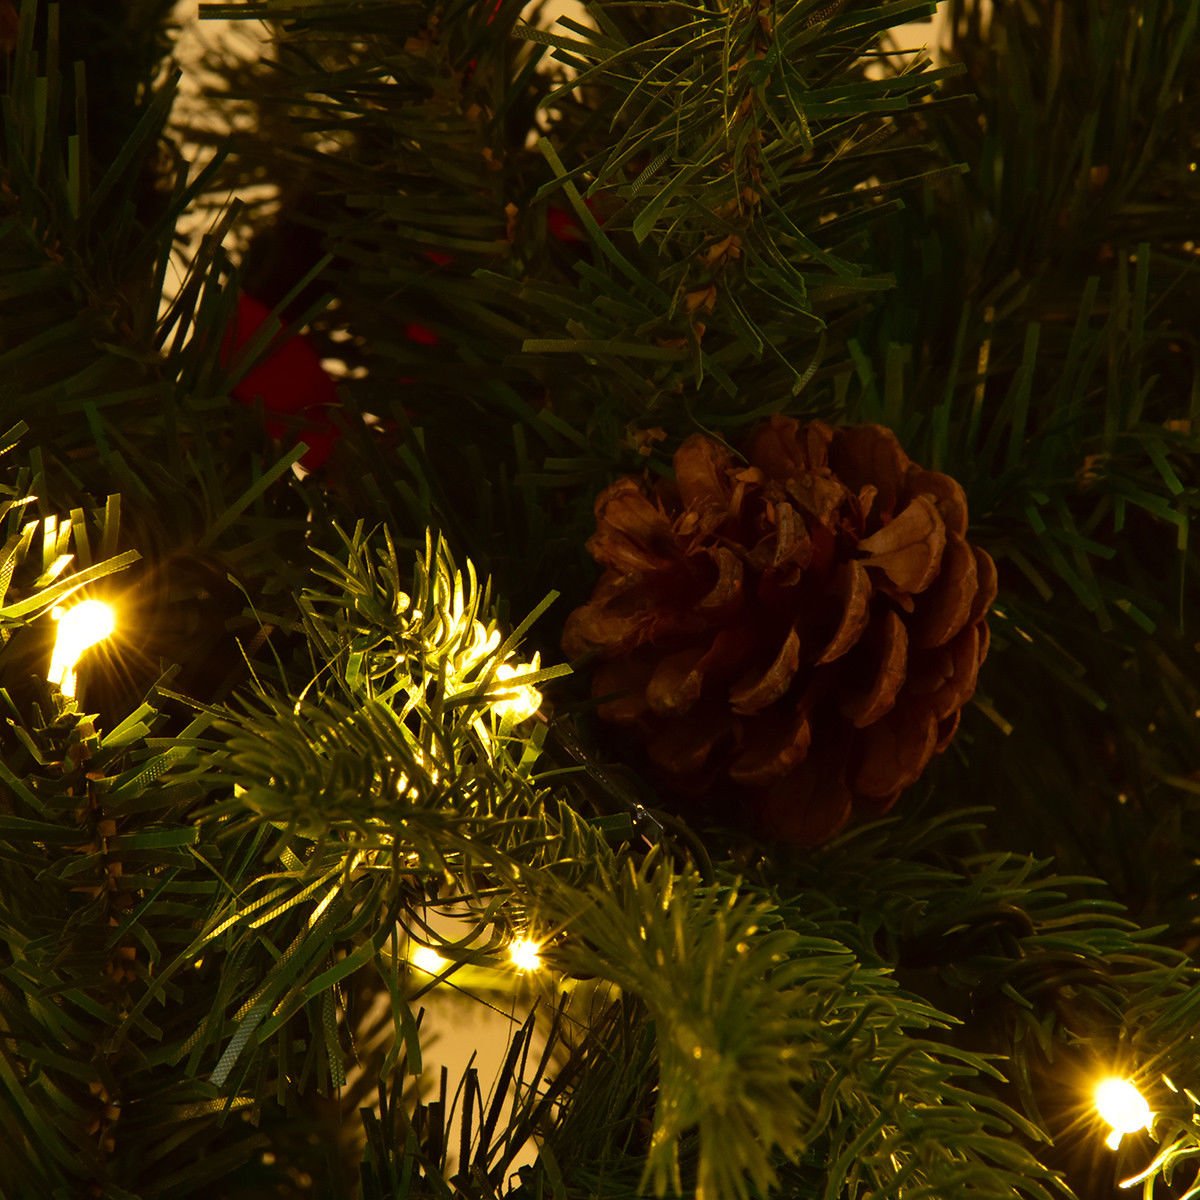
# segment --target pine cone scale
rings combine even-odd
[[[649,661],[627,657],[599,664],[593,679],[593,695],[597,702],[597,713],[604,720],[623,725],[633,725],[650,710],[645,694],[654,668]]]
[[[697,434],[685,440],[675,455],[676,484],[685,512],[695,512],[700,516],[696,528],[706,528],[715,517],[715,523],[723,521],[729,510],[732,491],[727,473],[733,458],[725,447],[703,435]]]
[[[680,714],[689,711],[700,698],[704,678],[698,667],[705,655],[705,649],[690,648],[668,655],[659,661],[645,687],[645,698],[651,711],[660,715]]]
[[[907,473],[906,484],[910,494],[924,494],[933,499],[949,533],[965,539],[968,522],[968,511],[966,497],[960,484],[951,477],[941,473],[927,470],[912,463]]]
[[[869,797],[880,798],[902,790],[916,781],[932,757],[937,741],[937,720],[932,710],[905,706],[891,711],[882,720],[863,730],[856,746],[860,764],[851,784],[855,791]]]
[[[892,520],[895,515],[910,463],[891,430],[876,424],[838,429],[830,441],[829,463],[840,480],[855,493],[866,487],[875,489],[874,510],[881,526]]]
[[[974,624],[982,622],[995,600],[998,592],[998,576],[994,561],[987,552],[973,545],[972,550],[976,560],[977,588],[968,622]],[[987,629],[986,625],[982,625],[983,630]]]
[[[781,697],[791,684],[800,663],[800,638],[793,627],[788,632],[776,655],[761,674],[754,672],[741,680],[729,691],[728,698],[734,712],[743,715],[758,713]]]
[[[845,775],[845,755],[836,751],[819,751],[814,749],[799,769],[783,776],[765,790],[759,805],[762,820],[772,832],[788,842],[798,845],[817,845],[840,832],[849,821],[860,798],[852,792]]]
[[[960,535],[949,532],[938,578],[930,588],[920,613],[913,622],[914,644],[923,650],[945,645],[966,626],[970,620],[979,586],[976,554]]]
[[[686,780],[704,767],[714,748],[728,737],[731,731],[731,723],[725,714],[710,709],[692,714],[685,718],[671,718],[661,723],[647,745],[647,753],[658,766],[672,775]]]
[[[883,572],[896,587],[911,595],[924,592],[938,575],[946,541],[946,528],[934,501],[920,493],[890,522],[873,535],[859,542],[858,551],[867,551],[869,557],[862,560],[865,567]]]
[[[811,727],[803,715],[797,713],[790,716],[782,725],[757,731],[754,740],[743,748],[731,762],[728,771],[729,777],[738,784],[760,787],[775,781],[802,763],[807,755],[812,739]]]
[[[906,679],[908,656],[908,633],[900,617],[890,609],[883,615],[872,658],[875,673],[868,686],[861,692],[842,700],[839,711],[858,729],[874,724],[893,707]]]
[[[717,578],[711,589],[699,600],[697,607],[706,613],[712,613],[717,610],[728,611],[740,604],[742,597],[744,570],[742,559],[726,547],[717,547],[710,552],[710,557],[717,570]]]
[[[860,561],[852,561],[843,565],[841,574],[842,615],[837,629],[822,653],[815,661],[817,666],[833,662],[849,651],[858,641],[867,625],[869,604],[872,594],[872,587],[865,568]]]
[[[670,520],[642,492],[634,479],[621,479],[603,492],[596,504],[597,532],[587,543],[588,550],[596,560],[623,573],[657,570],[664,555],[670,556],[674,549]]]

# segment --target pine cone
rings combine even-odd
[[[675,792],[692,796],[711,791],[770,835],[798,844],[817,844],[840,830],[855,812],[872,815],[886,811],[952,738],[988,647],[986,613],[996,593],[996,571],[988,554],[966,542],[967,510],[963,490],[951,477],[912,464],[889,429],[877,426],[839,428],[775,416],[751,433],[745,462],[709,436],[692,435],[674,455],[675,480],[647,490],[636,478],[621,478],[599,495],[589,553],[606,568],[591,599],[568,617],[562,643],[569,658],[597,657],[593,686],[601,718],[632,728]]]

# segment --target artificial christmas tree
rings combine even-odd
[[[84,8],[24,1],[0,12],[0,447],[0,707],[0,1197],[38,1197],[823,1197],[1105,1197],[1131,1179],[1153,1200],[1196,1195],[1200,697],[1190,516],[1196,503],[1200,2],[949,0],[935,65],[920,51],[933,0],[591,4],[555,15],[513,0],[258,0],[205,6],[207,18],[262,22],[263,60],[206,63],[207,111],[237,117],[202,170],[188,156],[213,135],[174,111],[168,3],[110,0]],[[438,1013],[462,1041],[473,1011],[500,1012],[510,1031],[495,1074],[436,1069]],[[209,228],[186,252],[178,231],[199,216]]]

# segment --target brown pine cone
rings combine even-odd
[[[568,617],[562,645],[570,659],[599,658],[592,685],[600,717],[632,728],[675,792],[693,796],[719,787],[718,797],[772,835],[796,844],[818,844],[840,830],[852,816],[885,812],[952,738],[988,647],[986,613],[996,594],[996,568],[987,553],[966,543],[966,497],[954,479],[911,463],[891,431],[878,425],[840,428],[775,416],[752,432],[744,461],[706,435],[692,435],[674,454],[675,481],[648,489],[632,477],[621,478],[599,495],[589,551],[606,569],[591,599]]]

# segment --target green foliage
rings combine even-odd
[[[888,287],[888,277],[866,273],[857,259],[856,230],[879,199],[879,189],[855,190],[866,182],[875,157],[887,154],[889,127],[881,114],[903,111],[931,92],[946,72],[920,69],[869,80],[862,73],[863,59],[881,28],[930,14],[934,5],[918,1],[891,6],[794,4],[662,9],[649,20],[619,7],[589,6],[589,25],[564,17],[549,31],[522,24],[516,34],[553,48],[555,59],[579,71],[545,98],[546,108],[562,107],[551,136],[574,159],[569,169],[546,141],[540,144],[558,179],[540,189],[542,195],[561,185],[601,259],[594,270],[583,270],[565,334],[525,341],[526,353],[587,355],[599,363],[650,359],[640,371],[667,393],[683,372],[668,365],[674,357],[697,384],[710,373],[734,405],[764,353],[792,372],[792,394],[800,392],[809,378],[793,365],[813,356],[812,340],[845,301]],[[609,209],[602,227],[579,199],[585,194]],[[658,350],[629,346],[632,331],[642,338],[657,336]],[[526,286],[521,299],[537,306],[537,292]],[[631,416],[656,397],[642,393]]]
[[[236,217],[236,204],[217,221],[191,261],[181,263],[175,243],[177,221],[214,183],[219,160],[195,174],[163,133],[175,99],[177,72],[134,81],[126,74],[135,60],[150,70],[167,7],[159,0],[110,0],[69,12],[33,2],[20,4],[20,37],[5,61],[0,151],[0,428],[24,422],[36,447],[31,485],[42,517],[91,510],[114,491],[122,496],[124,530],[144,559],[123,581],[124,600],[143,624],[142,660],[103,703],[123,713],[169,665],[180,665],[189,686],[211,666],[210,654],[233,651],[225,620],[249,633],[254,624],[235,620],[246,592],[259,600],[286,592],[297,573],[305,509],[281,479],[301,452],[280,453],[263,442],[260,414],[229,401],[233,367],[248,369],[250,361],[222,364],[218,334],[229,322],[237,293],[221,241]],[[98,54],[119,26],[126,36],[119,51]],[[65,47],[88,47],[86,63],[63,61]],[[164,291],[178,283],[172,303],[164,304]]]
[[[993,649],[966,737],[938,772],[947,795],[964,794],[998,807],[1008,844],[1058,856],[1068,870],[1102,876],[1144,924],[1171,923],[1174,944],[1189,945],[1194,934],[1195,855],[1169,849],[1196,842],[1195,788],[1200,665],[1191,618],[1196,564],[1190,530],[1196,502],[1196,347],[1191,316],[1198,301],[1191,216],[1197,202],[1196,142],[1186,129],[1195,106],[1196,4],[996,6],[990,25],[983,5],[966,0],[950,6],[948,56],[968,69],[944,88],[957,102],[915,115],[908,124],[912,162],[966,161],[970,173],[931,180],[918,201],[875,227],[879,253],[898,274],[898,286],[860,330],[852,366],[835,381],[846,417],[895,425],[914,458],[955,475],[968,489],[974,536],[1000,565],[1001,594],[992,619]]]
[[[250,183],[267,170],[285,181],[292,210],[273,242],[266,231],[247,257],[247,275],[274,297],[326,252],[333,258],[321,278],[337,295],[336,309],[315,322],[316,337],[359,371],[342,386],[352,410],[391,418],[399,444],[349,423],[345,488],[351,511],[371,511],[400,528],[438,526],[495,576],[514,605],[531,607],[533,577],[579,586],[580,552],[593,496],[617,466],[642,466],[642,431],[660,425],[674,438],[702,427],[725,429],[786,405],[890,280],[870,264],[869,227],[900,203],[880,166],[901,144],[895,115],[921,106],[946,76],[920,61],[898,73],[867,73],[879,31],[930,11],[926,0],[885,5],[859,0],[833,6],[800,1],[782,6],[593,5],[585,20],[554,23],[517,5],[452,4],[442,9],[306,6],[278,2],[214,8],[213,15],[275,18],[277,62],[230,93],[231,101],[256,104],[263,132],[234,134],[228,180]],[[286,129],[296,141],[282,154],[270,131]]]
[[[265,1144],[243,1120],[221,1116],[250,1102],[247,1096],[225,1097],[207,1081],[178,1073],[169,1056],[191,1036],[194,1007],[182,1003],[178,984],[167,989],[173,1003],[154,1013],[137,1010],[159,973],[190,937],[189,925],[225,887],[203,859],[221,864],[220,848],[206,844],[186,814],[205,793],[204,769],[191,756],[145,745],[161,718],[148,706],[104,738],[79,714],[59,704],[57,716],[45,723],[16,725],[25,756],[7,747],[3,919],[5,1066],[4,1110],[10,1135],[3,1156],[7,1194],[71,1196],[94,1184],[110,1195],[194,1195],[204,1191]],[[184,733],[197,744],[208,720],[202,718]]]
[[[93,1185],[104,1194],[193,1195],[252,1154],[262,1140],[239,1120],[222,1130],[225,1101],[212,1086],[165,1069],[156,1052],[189,1036],[187,1007],[135,1018],[138,1047],[122,1039],[135,1000],[188,936],[186,919],[223,888],[208,866],[195,870],[202,838],[186,814],[206,792],[206,770],[198,754],[209,718],[201,717],[163,744],[152,737],[165,718],[146,704],[106,734],[58,692],[39,684],[22,710],[7,691],[0,810],[0,1029],[0,1105],[7,1133],[0,1172],[6,1195],[72,1196]],[[54,602],[137,559],[136,551],[109,557],[118,537],[115,503],[95,519],[80,510],[67,522],[42,521],[42,573],[24,558],[39,522],[32,522],[8,542],[6,633],[29,625]],[[209,856],[220,862],[220,848],[207,847]],[[69,573],[73,557],[86,566]],[[10,498],[22,489],[7,485]]]
[[[72,511],[69,518],[25,519],[28,508],[37,499],[27,491],[32,473],[27,465],[10,475],[12,483],[0,483],[0,520],[3,524],[4,541],[0,551],[0,640],[7,642],[12,633],[47,613],[67,597],[136,562],[140,554],[135,550],[114,553],[118,542],[119,498],[113,495],[99,515],[99,561],[93,559],[91,537],[97,533],[95,517],[81,508]],[[27,428],[21,423],[8,431],[0,441],[0,455],[10,454]],[[32,579],[28,578],[36,561],[34,540],[40,540],[40,569]],[[9,596],[10,589],[23,582],[25,586],[15,588],[16,595]]]
[[[226,737],[235,799],[223,812],[248,808],[285,831],[276,856],[285,868],[240,895],[188,949],[185,959],[231,937],[226,975],[260,957],[263,942],[274,960],[255,991],[234,990],[241,1001],[214,1079],[223,1084],[242,1054],[260,1055],[291,1015],[356,966],[374,960],[394,972],[396,950],[381,956],[397,914],[425,899],[418,881],[441,876],[454,886],[438,903],[474,911],[477,933],[455,944],[433,943],[457,968],[485,962],[501,948],[485,927],[524,911],[531,929],[551,931],[543,950],[551,964],[616,984],[654,1024],[655,1115],[643,1183],[659,1194],[681,1192],[680,1143],[694,1138],[696,1187],[705,1195],[740,1196],[770,1187],[778,1162],[823,1144],[840,1187],[953,1186],[995,1163],[997,1196],[1037,1168],[1004,1148],[1018,1119],[984,1094],[950,1111],[955,1076],[995,1071],[984,1060],[917,1033],[949,1019],[899,991],[878,969],[859,967],[851,950],[816,933],[786,928],[769,898],[703,883],[694,871],[651,860],[639,866],[582,832],[565,807],[554,817],[511,761],[477,731],[496,666],[516,641],[488,637],[495,623],[470,572],[465,583],[441,544],[427,546],[410,593],[401,589],[396,552],[388,538],[374,543],[359,531],[346,542],[346,562],[322,554],[321,574],[336,586],[330,594],[307,591],[301,605],[323,668],[297,699],[264,696],[235,723],[226,715],[215,726]],[[915,1098],[936,1096],[958,1138],[944,1151],[944,1132]],[[336,970],[316,971],[348,936],[359,946]],[[397,1046],[412,1031],[393,982]],[[872,1083],[877,1077],[894,1082],[883,1100]],[[867,1153],[862,1130],[879,1136],[878,1150]],[[853,1096],[873,1095],[869,1113]],[[1025,1195],[1046,1195],[1031,1181]]]
[[[890,53],[889,30],[932,9],[927,0],[641,5],[597,2],[553,25],[516,1],[210,4],[210,14],[268,20],[277,59],[228,86],[263,119],[194,179],[166,136],[174,81],[152,82],[165,5],[114,1],[100,14],[27,3],[5,71],[0,147],[0,417],[43,447],[1,481],[0,1042],[0,1195],[80,1196],[630,1197],[1097,1197],[1150,1164],[1145,1191],[1188,1189],[1194,1139],[1199,665],[1191,622],[1198,439],[1195,246],[1199,0],[1121,4],[951,0],[949,51],[939,67]],[[1002,586],[980,697],[951,753],[893,816],[803,858],[694,831],[588,731],[556,653],[543,595],[582,596],[593,579],[583,549],[595,493],[619,471],[661,472],[677,440],[698,428],[726,434],[779,409],[894,426],[914,458],[965,483],[976,539],[999,562]],[[227,363],[220,344],[243,281],[354,370],[338,383],[346,434],[330,469],[302,484],[229,388],[273,347],[265,333]],[[445,985],[487,999],[515,934],[535,936],[556,980],[576,977],[571,1000],[518,1024],[492,1094],[474,1069],[421,1098],[420,998]],[[125,624],[106,677],[99,652],[87,663],[83,710],[43,684],[48,608],[83,589],[121,598]],[[1154,1098],[1155,1129],[1108,1158],[1085,1105],[1098,1069],[1128,1069]],[[179,216],[204,204],[220,215],[170,304],[161,304]],[[225,205],[230,190],[271,179],[285,185],[285,216]],[[243,221],[257,236],[241,271],[220,244]],[[447,959],[437,977],[407,967],[413,942]],[[514,710],[534,685],[546,702]],[[529,1138],[538,1159],[514,1173]]]
[[[397,1196],[452,1198],[466,1195],[487,1198],[509,1195],[514,1163],[527,1143],[545,1124],[547,1113],[577,1071],[569,1064],[558,1067],[551,1082],[548,1073],[566,1007],[564,1003],[557,1009],[539,1054],[535,1042],[537,1024],[535,1012],[515,1029],[500,1069],[488,1094],[475,1067],[468,1067],[453,1095],[449,1094],[447,1070],[443,1067],[436,1099],[417,1103],[410,1114],[397,1086],[380,1082],[378,1111],[363,1110],[366,1142],[361,1171],[363,1200],[390,1200]]]
[[[373,545],[360,527],[346,543],[345,563],[320,550],[322,587],[308,587],[299,598],[314,674],[295,699],[264,693],[260,700],[246,700],[236,718],[217,723],[228,739],[232,770],[244,803],[262,815],[296,824],[309,838],[336,824],[367,828],[379,822],[406,828],[428,854],[447,843],[455,826],[498,829],[530,807],[528,769],[536,759],[542,734],[519,734],[514,727],[522,715],[505,709],[522,691],[567,673],[565,665],[539,671],[536,662],[515,667],[507,661],[535,614],[503,641],[486,587],[481,594],[471,566],[466,581],[452,566],[444,543],[429,541],[409,593],[401,591],[396,549],[387,533]],[[419,832],[427,826],[439,830],[437,839]],[[500,668],[516,673],[506,683]]]
[[[571,920],[564,958],[596,971],[639,998],[654,1023],[658,1075],[653,1127],[643,1180],[658,1195],[684,1193],[678,1152],[683,1135],[695,1132],[698,1143],[689,1194],[742,1197],[764,1193],[778,1180],[778,1160],[795,1162],[810,1154],[825,1164],[824,1196],[939,1194],[974,1182],[982,1194],[1049,1196],[1033,1156],[1011,1145],[1014,1129],[1037,1136],[1013,1114],[962,1079],[995,1071],[985,1060],[922,1034],[948,1025],[947,1017],[898,989],[885,972],[859,964],[849,948],[820,934],[816,926],[789,928],[769,898],[732,883],[717,887],[650,860],[589,891],[588,905]]]
[[[970,1023],[959,1036],[981,1052],[1002,1051],[1010,1056],[1009,1073],[1029,1117],[1042,1123],[1036,1078],[1064,1047],[1084,1048],[1090,1070],[1087,1083],[1123,1056],[1122,1042],[1152,1037],[1155,1057],[1163,1064],[1190,1058],[1190,997],[1194,995],[1195,974],[1186,957],[1160,943],[1161,929],[1138,929],[1119,904],[1104,896],[1099,881],[1061,876],[1044,860],[980,847],[986,814],[966,812],[907,827],[893,820],[846,834],[816,864],[799,860],[788,865],[785,910],[837,932],[864,960],[894,968],[901,983]]]
[[[1200,1107],[1200,1099],[1189,1089],[1180,1089],[1168,1079],[1164,1079],[1170,1092],[1175,1094],[1170,1100],[1170,1111],[1155,1112],[1154,1125],[1156,1140],[1163,1144],[1148,1165],[1122,1182],[1121,1187],[1132,1188],[1141,1183],[1142,1200],[1152,1200],[1160,1182],[1173,1187],[1186,1186],[1186,1190],[1177,1192],[1180,1200],[1193,1200],[1200,1195],[1200,1176],[1194,1176],[1189,1187],[1176,1179],[1176,1172],[1200,1156],[1200,1139],[1197,1135],[1197,1111]]]

